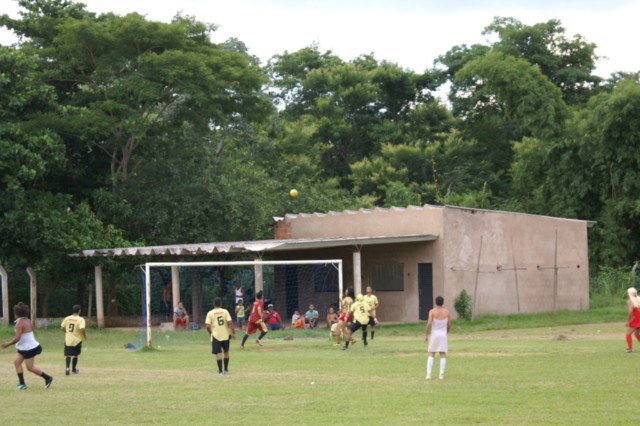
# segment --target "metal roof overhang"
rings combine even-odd
[[[84,250],[80,253],[71,255],[75,257],[115,257],[138,256],[176,256],[230,253],[265,252],[290,251],[339,247],[407,243],[433,241],[437,239],[437,235],[422,234],[424,235],[416,235],[376,237],[347,237],[300,239],[283,239],[248,241],[172,245]]]

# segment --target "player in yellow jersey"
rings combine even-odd
[[[349,288],[345,290],[344,295],[340,303],[340,313],[334,336],[336,337],[336,344],[341,344],[341,338],[347,336],[347,325],[351,320],[351,313],[350,309],[353,302],[354,294],[353,288]]]
[[[370,307],[364,300],[363,295],[359,294],[356,298],[356,302],[352,303],[350,310],[353,314],[353,320],[349,329],[347,338],[343,350],[348,349],[352,334],[354,332],[361,328],[362,330],[362,335],[363,343],[365,347],[368,345],[367,340],[367,327],[369,323],[370,313]]]
[[[222,303],[221,298],[217,297],[214,300],[214,309],[208,312],[205,321],[205,326],[211,337],[212,349],[212,354],[216,355],[216,360],[218,368],[218,375],[224,375],[229,374],[228,368],[229,362],[229,358],[230,338],[235,338],[235,330],[230,313],[225,309],[221,307]]]
[[[83,340],[87,340],[85,329],[85,320],[80,316],[81,310],[81,306],[77,304],[72,307],[72,315],[66,317],[61,324],[61,330],[65,335],[65,344],[64,351],[66,368],[65,372],[66,376],[70,374],[70,366],[73,374],[77,374],[79,371],[77,368],[78,358],[81,353]]]
[[[371,327],[370,331],[371,335],[371,340],[375,339],[374,338],[375,330],[375,325],[378,323],[376,315],[376,310],[379,305],[378,298],[373,293],[372,286],[366,286],[366,293],[364,296],[364,300],[370,307],[370,312],[371,316],[370,317],[369,324]]]

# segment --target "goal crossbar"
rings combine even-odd
[[[147,347],[152,348],[152,330],[151,307],[151,268],[160,267],[194,267],[217,266],[249,266],[290,265],[304,265],[331,264],[338,268],[339,297],[341,298],[343,291],[342,259],[324,259],[322,260],[275,260],[271,261],[265,260],[241,261],[215,261],[193,262],[149,262],[145,263],[145,292],[146,314]]]

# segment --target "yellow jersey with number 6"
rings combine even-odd
[[[230,336],[229,329],[229,324],[232,320],[230,313],[226,309],[222,308],[214,308],[213,310],[209,311],[206,317],[205,324],[210,325],[211,327],[211,339],[215,338],[216,340],[221,341],[229,340]]]

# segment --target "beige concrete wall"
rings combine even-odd
[[[452,308],[454,300],[464,288],[472,296],[475,315],[562,310],[579,310],[588,308],[589,278],[587,231],[587,222],[542,216],[468,209],[446,208],[444,215],[444,226],[442,238],[444,249],[445,297],[448,307]]]
[[[291,238],[369,237],[403,236],[428,234],[437,235],[442,234],[443,207],[426,205],[419,207],[362,209],[357,211],[335,212],[324,214],[305,214],[286,216],[285,220],[290,226]],[[444,292],[443,258],[440,239],[432,242],[424,243],[369,245],[361,247],[362,279],[363,290],[369,283],[369,265],[376,262],[397,263],[404,263],[404,291],[389,291],[375,292],[381,304],[377,314],[380,321],[399,322],[407,322],[418,321],[418,263],[433,263],[434,295]],[[344,260],[344,288],[353,287],[353,265],[351,253],[358,248],[352,247],[348,251],[336,250],[338,257]],[[331,257],[332,254],[307,251],[305,255]]]
[[[369,237],[390,236],[401,236],[427,234],[438,235],[441,230],[442,207],[425,205],[421,207],[393,208],[385,209],[379,208],[340,212],[288,215],[283,220],[291,225],[291,238]]]
[[[369,266],[377,262],[404,263],[404,291],[382,291],[376,293],[380,302],[378,314],[381,321],[400,322],[418,321],[418,263],[429,263],[433,264],[433,297],[440,295],[445,298],[445,305],[455,316],[454,301],[463,288],[473,297],[474,315],[588,309],[589,279],[587,222],[583,221],[515,213],[427,205],[419,207],[362,210],[336,213],[288,215],[285,220],[291,228],[291,238],[370,237],[378,237],[429,234],[439,237],[434,241],[419,243],[390,244],[295,252],[296,256],[309,259],[322,258],[343,258],[344,287],[353,286],[352,251],[361,250],[363,288],[369,284]]]
[[[373,284],[372,288],[379,300],[379,307],[377,311],[377,318],[383,322],[419,322],[418,263],[433,263],[433,272],[434,296],[441,293],[444,288],[442,258],[439,241],[437,240],[432,242],[424,243],[396,244],[367,246],[362,249],[362,263],[363,289],[371,283],[369,273],[371,264],[382,263],[404,263],[404,291],[378,291]]]

